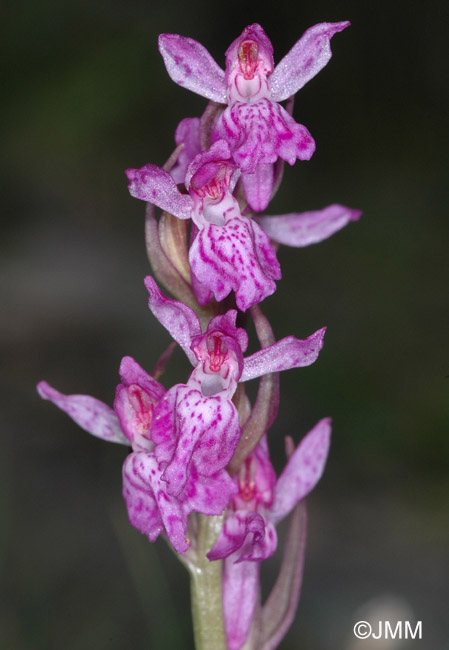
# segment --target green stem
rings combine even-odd
[[[211,562],[207,559],[206,554],[212,547],[216,541],[223,525],[223,517],[213,517],[200,514],[198,518],[198,531],[195,566],[190,568],[191,583],[192,615],[196,650],[227,650],[223,621],[222,592],[221,580],[222,570],[222,561],[218,560]]]

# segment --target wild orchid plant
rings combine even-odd
[[[38,384],[39,395],[53,402],[88,432],[103,439],[132,447],[123,465],[123,493],[131,524],[153,541],[162,534],[190,572],[195,640],[198,650],[272,650],[279,645],[293,619],[300,592],[306,532],[304,499],[321,477],[327,457],[331,432],[330,419],[322,419],[294,449],[292,438],[286,438],[287,464],[278,479],[270,461],[267,433],[277,414],[279,399],[279,371],[312,365],[322,349],[325,327],[303,340],[290,336],[277,341],[258,304],[274,292],[282,273],[275,253],[279,244],[300,247],[322,241],[362,214],[337,203],[316,211],[275,216],[261,216],[280,185],[284,161],[309,160],[316,146],[307,128],[292,118],[293,95],[325,66],[331,57],[330,39],[350,24],[346,22],[319,24],[309,29],[275,68],[271,43],[260,24],[249,25],[226,51],[226,71],[222,70],[200,43],[180,35],[162,34],[158,44],[169,75],[177,83],[211,100],[201,118],[184,118],[175,132],[176,149],[163,169],[153,165],[127,170],[130,194],[146,202],[146,245],[155,276],[176,298],[165,296],[151,276],[145,277],[150,309],[174,340],[150,376],[131,356],[121,360],[120,381],[112,408],[88,395],[63,395],[43,381]],[[274,553],[277,545],[276,524],[290,514],[290,522],[279,576],[265,604],[260,603],[260,564]],[[194,367],[187,381],[166,389],[158,380],[176,342]],[[251,314],[261,349],[247,357],[246,311]],[[245,382],[260,377],[256,402],[252,407],[245,392]],[[154,205],[163,211],[156,220]],[[287,99],[286,109],[278,103]]]

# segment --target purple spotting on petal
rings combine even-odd
[[[148,164],[139,169],[127,169],[125,172],[129,181],[129,192],[133,197],[153,204],[179,218],[185,219],[190,218],[193,205],[191,197],[185,194],[181,194],[177,187],[176,183],[170,174],[164,170],[154,165]]]
[[[216,102],[226,103],[226,87],[224,79],[224,72],[217,64],[206,49],[199,43],[193,39],[174,34],[160,34],[159,39],[159,49],[170,77],[177,83],[200,95]]]
[[[313,334],[305,339],[298,339],[293,336],[286,337],[244,359],[244,369],[240,381],[246,381],[271,372],[276,372],[299,367],[305,367],[315,362],[323,346],[323,341],[326,328],[322,328]]]
[[[272,521],[276,523],[289,514],[295,505],[305,497],[316,485],[323,473],[329,450],[331,431],[331,422],[328,417],[318,422],[315,426],[302,440],[287,463],[276,484],[274,494],[274,500],[271,511]]]
[[[336,23],[322,23],[309,28],[276,67],[270,78],[270,83],[272,94],[272,99],[277,102],[282,101],[295,94],[327,64],[332,55],[330,48],[330,41],[333,35],[343,30],[351,24],[348,20]]]
[[[158,497],[164,489],[161,483],[159,466],[153,455],[143,452],[129,454],[123,466],[123,496],[127,506],[129,518],[132,525],[146,535],[153,543],[165,528],[158,502]],[[172,536],[171,542],[179,552],[185,552],[187,545],[185,541],[186,534],[179,533]],[[182,513],[177,517],[182,531]],[[162,507],[169,499],[161,499]]]
[[[167,464],[162,477],[167,484],[167,491],[177,497],[184,489],[192,474],[192,464],[200,476],[209,476],[225,468],[234,453],[240,434],[240,426],[237,410],[226,394],[218,394],[205,397],[200,390],[192,386],[179,384],[170,389],[155,410],[151,432],[152,439],[155,444],[155,454],[158,460]]]
[[[223,226],[208,224],[200,230],[191,247],[189,254],[192,275],[194,275],[198,283],[205,285],[212,291],[217,301],[223,300],[231,291],[235,292],[237,307],[243,311],[274,293],[276,286],[275,281],[281,278],[280,266],[268,237],[255,222],[240,215],[236,201],[223,216]],[[201,300],[202,295],[197,295],[197,300]]]
[[[108,441],[126,445],[129,445],[129,441],[123,433],[120,426],[117,416],[110,407],[95,398],[85,395],[65,395],[53,388],[45,381],[41,381],[37,386],[38,393],[44,399],[48,399],[66,413],[82,428],[93,435]]]
[[[168,492],[166,483],[162,478],[163,468],[152,453],[136,452],[128,456],[123,467],[123,495],[127,506],[128,514],[131,524],[147,536],[153,543],[161,533],[165,532],[174,548],[178,553],[183,553],[190,547],[190,542],[187,538],[187,516],[194,511],[210,515],[220,515],[236,489],[234,483],[224,470],[207,478],[200,477],[194,470],[185,490],[175,497]]]
[[[221,515],[227,506],[231,497],[237,490],[236,484],[225,470],[221,470],[211,476],[204,477],[199,474],[195,466],[191,466],[191,480],[187,483],[183,493],[183,499],[188,506],[190,511],[194,511],[209,515]]]
[[[272,240],[285,245],[295,247],[302,247],[320,242],[334,234],[352,221],[358,220],[363,212],[337,204],[333,204],[321,210],[298,213],[293,213],[280,216],[268,216],[256,217],[257,222]]]
[[[236,102],[229,106],[220,117],[213,131],[212,138],[213,143],[219,139],[226,139],[230,146],[234,160],[245,174],[254,173],[258,164],[273,164],[279,157],[292,165],[297,159],[309,160],[315,151],[315,142],[306,127],[298,123],[278,104],[272,102],[266,97],[255,103]]]

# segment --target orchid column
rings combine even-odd
[[[307,128],[292,119],[293,95],[327,64],[331,56],[330,39],[350,23],[323,23],[310,28],[275,68],[271,43],[260,25],[249,25],[226,51],[226,72],[221,69],[202,45],[189,38],[171,34],[160,35],[159,47],[170,77],[177,83],[211,100],[201,118],[184,118],[175,132],[176,148],[163,169],[151,164],[127,171],[131,195],[146,202],[145,236],[149,259],[158,283],[150,276],[145,278],[151,312],[174,340],[149,375],[132,357],[124,357],[119,370],[121,379],[112,408],[87,395],[63,395],[43,381],[37,389],[92,435],[132,448],[123,464],[123,494],[131,524],[153,542],[162,535],[191,574],[193,623],[197,650],[272,650],[280,643],[293,619],[300,592],[306,531],[304,498],[320,479],[327,458],[331,431],[330,418],[321,419],[296,447],[289,436],[286,441],[287,464],[278,479],[271,464],[267,434],[276,417],[279,404],[279,372],[315,363],[323,346],[323,326],[304,340],[291,335],[277,342],[259,304],[275,292],[282,272],[276,255],[279,244],[300,247],[321,241],[360,216],[360,212],[336,203],[315,211],[272,216],[262,215],[280,184],[284,161],[309,160],[316,146]],[[277,548],[276,524],[289,515],[290,521],[279,578],[264,605],[260,599],[260,569]],[[181,347],[194,368],[186,381],[167,388],[158,382],[175,344]],[[253,320],[260,350],[247,356],[248,336],[245,328],[249,316]],[[260,379],[256,401],[252,406],[245,392],[246,381]],[[159,282],[174,298],[160,291]],[[278,103],[288,99],[285,109]]]

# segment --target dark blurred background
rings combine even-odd
[[[173,132],[182,117],[200,115],[206,101],[171,83],[156,47],[158,32],[176,32],[195,38],[224,66],[224,50],[249,22],[261,22],[273,43],[277,62],[309,26],[324,21],[352,20],[352,26],[331,41],[334,55],[327,67],[298,93],[294,115],[316,138],[317,151],[312,160],[286,169],[282,188],[270,208],[270,214],[319,208],[336,201],[364,210],[362,219],[321,244],[301,250],[283,248],[279,253],[284,278],[263,306],[279,338],[292,333],[302,337],[327,324],[326,346],[315,366],[283,374],[280,416],[269,434],[278,472],[282,465],[283,435],[292,434],[297,442],[321,416],[333,416],[333,442],[326,473],[309,502],[309,538],[302,598],[295,622],[281,646],[282,650],[368,650],[369,642],[357,645],[351,631],[355,620],[423,620],[423,639],[400,646],[437,650],[449,647],[448,604],[448,415],[449,369],[447,137],[448,136],[447,2],[367,2],[352,0],[294,3],[284,0],[269,4],[182,2],[24,0],[4,10],[1,27],[4,102],[1,106],[3,205],[1,249],[2,438],[0,500],[0,547],[1,577],[0,648],[7,650],[162,650],[193,649],[186,574],[161,539],[154,546],[128,525],[121,493],[121,467],[126,450],[91,438],[52,405],[37,398],[35,383],[44,378],[65,393],[88,393],[112,404],[121,356],[131,354],[149,371],[170,338],[149,312],[142,278],[150,272],[143,243],[143,203],[128,197],[124,168],[163,163],[173,148]],[[164,378],[167,386],[186,379],[189,365],[177,350]],[[265,566],[267,589],[279,563],[279,554]]]

